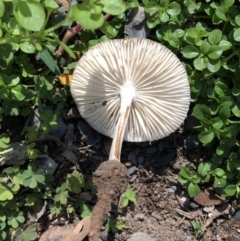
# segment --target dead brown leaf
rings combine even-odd
[[[203,206],[208,206],[219,205],[223,203],[225,201],[213,192],[215,191],[205,189],[205,190],[200,192],[197,196],[194,197],[194,201],[199,204]]]

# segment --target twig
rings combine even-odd
[[[70,39],[83,29],[83,27],[79,24],[77,24],[77,25],[67,30],[62,40],[63,43],[66,44],[67,44]],[[59,46],[57,51],[56,52],[56,56],[57,58],[61,57],[64,51],[65,50],[61,47],[63,46]],[[105,20],[108,20],[109,19],[111,15],[110,14],[106,14],[104,17]]]

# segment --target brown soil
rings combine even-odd
[[[98,168],[93,174],[93,183],[97,190],[97,194],[98,200],[93,210],[91,218],[91,224],[90,228],[89,241],[99,241],[100,233],[100,229],[107,216],[111,209],[112,204],[113,205],[117,206],[120,195],[124,192],[127,187],[128,183],[128,176],[126,167],[117,160],[109,160],[102,163]]]

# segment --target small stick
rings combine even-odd
[[[66,44],[67,44],[70,39],[83,29],[83,27],[79,24],[77,24],[77,25],[67,30],[62,40],[63,43]],[[59,46],[57,51],[56,52],[56,56],[57,58],[61,57],[64,51],[64,49],[60,46]],[[106,14],[104,17],[105,20],[108,20],[111,15],[110,14]]]

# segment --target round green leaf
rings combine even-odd
[[[221,60],[219,59],[209,59],[207,67],[210,72],[214,73],[218,71],[221,67]]]
[[[59,7],[57,3],[53,0],[45,0],[43,3],[44,7],[47,9],[52,10],[50,11],[58,9]]]
[[[233,114],[238,117],[240,117],[240,107],[239,109],[240,106],[236,104],[235,104],[233,108],[232,109]]]
[[[228,41],[224,40],[221,40],[219,43],[220,48],[221,46],[222,51],[224,51],[228,50],[232,48],[232,44]]]
[[[236,28],[238,29],[235,29],[233,33],[233,37],[235,41],[240,41],[240,28]]]
[[[205,119],[210,119],[211,117],[211,111],[206,105],[200,104],[196,104],[193,109],[193,114],[196,118],[200,120]]]
[[[161,22],[167,22],[169,20],[169,16],[166,11],[159,11],[159,15],[158,16]]]
[[[211,118],[212,126],[216,129],[220,129],[223,125],[223,121],[220,119],[222,118],[216,117],[212,119]]]
[[[219,178],[215,177],[214,183],[214,187],[222,188],[226,186],[226,179],[224,178]]]
[[[181,53],[182,53],[184,57],[189,59],[197,57],[199,55],[199,51],[196,47],[192,46],[186,46],[182,49]]]
[[[222,6],[217,8],[215,13],[219,19],[226,21],[228,20],[226,13],[227,13],[228,9],[225,7]]]
[[[214,45],[212,46],[211,46],[208,52],[208,57],[211,59],[219,59],[222,54],[222,50],[220,46]]]
[[[199,194],[201,190],[200,189],[198,185],[196,184],[190,183],[188,187],[188,192],[191,197],[193,197]]]
[[[30,31],[38,31],[43,27],[45,20],[46,17],[44,8],[43,8],[42,4],[33,0],[30,0],[26,1],[19,1],[16,6],[14,12],[14,14],[19,24],[24,28]]]
[[[91,30],[99,28],[103,25],[104,21],[104,18],[102,13],[98,14],[91,14],[91,11],[90,13],[89,8],[91,8],[91,5],[87,2],[89,1],[84,1],[83,3],[79,4],[75,4],[73,7],[73,15],[75,19],[76,20],[85,28]]]
[[[229,196],[234,196],[236,192],[236,185],[232,185],[234,184],[230,185],[229,185],[224,188],[224,192]]]
[[[100,0],[101,4],[103,4],[103,11],[109,14],[114,15],[118,15],[124,13],[127,8],[125,4],[122,0]]]
[[[211,142],[214,138],[214,132],[210,130],[209,131],[205,131],[201,132],[198,136],[199,140],[204,144],[207,144]]]
[[[208,62],[209,62],[207,57],[202,57],[201,55],[199,56],[197,57],[199,58],[194,59],[194,66],[197,70],[201,70],[200,71],[204,69],[208,66]]]
[[[172,2],[168,7],[167,12],[169,15],[174,16],[179,15],[181,11],[181,6],[177,3],[176,2]]]
[[[214,45],[219,43],[222,37],[222,33],[221,30],[217,29],[213,30],[213,31],[209,33],[208,40],[210,44]]]
[[[157,3],[155,2],[149,2],[144,6],[144,10],[146,13],[150,13],[155,12],[159,10],[159,7]]]
[[[5,6],[3,1],[1,0],[0,1],[0,19],[4,14],[5,10]]]
[[[113,38],[117,35],[118,31],[105,20],[104,23],[100,28],[100,30],[110,38]]]
[[[228,8],[232,6],[234,4],[235,0],[224,0],[222,1],[221,2],[221,6]]]
[[[24,43],[20,43],[19,46],[22,51],[26,53],[34,53],[36,49],[34,45],[28,42],[22,42]]]
[[[209,51],[211,46],[208,42],[204,41],[202,41],[202,44],[200,46],[200,50],[203,55],[206,55]]]
[[[240,26],[240,14],[235,17],[235,21],[238,26]]]

